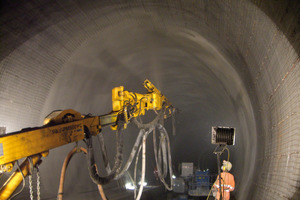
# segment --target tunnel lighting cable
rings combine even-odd
[[[22,176],[23,182],[22,188],[10,198],[8,199],[11,200],[13,199],[20,194],[24,189],[25,185],[25,178],[23,173],[21,169],[20,168],[18,160],[17,159],[16,164],[18,169]]]

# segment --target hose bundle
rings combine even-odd
[[[118,124],[117,137],[116,144],[117,148],[117,152],[115,158],[114,166],[111,170],[109,164],[107,157],[107,154],[104,139],[100,133],[99,140],[102,152],[102,156],[106,170],[108,175],[103,177],[98,174],[96,164],[95,165],[94,153],[92,143],[92,137],[87,138],[88,161],[89,171],[90,176],[94,183],[102,185],[109,183],[112,179],[117,180],[121,178],[128,170],[131,164],[135,157],[136,159],[134,171],[134,182],[135,190],[134,195],[136,200],[139,200],[141,197],[144,185],[146,168],[146,141],[149,134],[153,132],[153,139],[155,160],[159,178],[167,190],[172,190],[173,181],[172,177],[173,173],[172,168],[171,152],[170,147],[170,142],[168,134],[166,130],[161,123],[159,123],[163,121],[164,110],[161,110],[152,122],[145,124],[133,117],[133,121],[137,126],[140,130],[127,161],[122,169],[123,153],[123,143],[122,124]],[[142,149],[142,172],[141,177],[140,186],[138,190],[138,194],[136,194],[137,187],[136,186],[136,172],[139,154]],[[159,132],[159,145],[157,145],[156,140],[156,130],[160,131]],[[168,175],[169,170],[170,185],[167,184],[165,179],[166,179]]]
[[[107,176],[101,177],[98,173],[96,163],[95,164],[94,152],[92,144],[92,139],[87,132],[90,132],[87,130],[84,131],[87,133],[87,148],[88,168],[90,176],[93,182],[98,185],[103,185],[108,183],[118,175],[118,172],[122,165],[123,157],[123,135],[122,131],[121,131],[123,127],[122,125],[118,125],[117,133],[116,136],[117,136],[116,143],[116,153],[114,166]],[[107,166],[106,167],[108,171],[110,167],[108,167],[108,161],[103,161],[105,162]],[[107,158],[106,154],[103,158],[105,157]],[[101,149],[106,149],[105,147]]]
[[[158,170],[158,175],[161,181],[164,185],[167,190],[171,191],[173,188],[173,183],[172,174],[173,176],[172,166],[171,153],[169,137],[167,132],[165,128],[160,124],[159,124],[155,127],[159,130],[160,136],[160,144],[158,148],[158,152],[157,154],[156,134],[154,129],[153,136],[153,140],[154,152],[157,170]],[[165,180],[167,176],[168,167],[169,167],[170,185],[169,187]]]
[[[140,133],[137,139],[136,144],[140,142],[140,137],[144,138],[142,144],[135,145],[132,151],[130,158],[126,164],[123,172],[127,171],[133,159],[133,157],[137,149],[139,150],[136,155],[136,159],[134,171],[134,183],[135,189],[134,196],[136,200],[140,200],[144,185],[146,168],[146,141],[149,134],[153,132],[153,138],[154,150],[156,165],[158,171],[158,175],[160,180],[164,185],[167,190],[172,190],[173,181],[172,177],[173,173],[172,168],[172,162],[171,158],[170,143],[167,131],[165,129],[161,124],[157,123],[154,127],[150,127],[146,132],[144,129],[140,129]],[[136,177],[137,165],[140,152],[142,148],[142,172],[141,177],[140,186],[138,190],[138,194],[136,194],[137,187],[136,186]],[[160,140],[159,145],[157,148],[156,139],[156,129],[158,129],[160,133]],[[165,179],[167,176],[169,170],[170,186],[167,184]],[[120,174],[119,178],[124,174]],[[158,153],[156,152],[158,147]]]

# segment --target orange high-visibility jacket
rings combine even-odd
[[[235,186],[234,176],[228,172],[222,172],[221,175],[221,186],[222,196],[222,200],[229,200],[230,198],[230,192],[234,190]],[[219,176],[218,176],[215,183],[214,182],[214,187],[218,189],[218,192],[216,198],[217,199],[219,200],[220,198],[220,191],[219,180]]]

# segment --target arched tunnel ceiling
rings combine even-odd
[[[184,161],[193,162],[202,169],[209,168],[216,172],[215,158],[212,153],[214,146],[210,144],[210,128],[214,125],[233,126],[237,128],[237,145],[230,148],[237,185],[234,195],[237,199],[249,199],[296,198],[299,194],[299,107],[299,30],[299,4],[294,2],[249,1],[176,1],[172,2],[138,1],[127,2],[119,1],[101,1],[97,2],[85,1],[29,1],[20,3],[11,1],[2,6],[1,14],[1,65],[0,84],[1,102],[0,125],[6,126],[9,132],[30,126],[41,125],[43,117],[53,110],[71,108],[83,113],[103,114],[111,111],[111,89],[116,86],[124,85],[127,90],[143,93],[142,84],[143,80],[148,78],[169,98],[180,111],[177,116],[176,135],[171,137],[174,166]],[[97,189],[89,179],[84,158],[79,156],[74,159],[67,175],[65,194],[66,199],[98,199]],[[56,198],[60,170],[64,157],[73,145],[52,150],[41,167],[42,181],[42,194],[45,199]],[[126,133],[126,153],[128,154],[138,131],[131,126]],[[107,195],[113,198],[127,198],[125,192],[116,194],[113,184],[106,187]],[[103,132],[109,144],[114,144],[113,132],[105,128]],[[147,177],[156,184],[154,179],[150,152]],[[109,151],[112,159],[114,154],[114,147],[110,145]],[[282,183],[278,183],[278,176],[282,176]]]

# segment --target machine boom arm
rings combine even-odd
[[[44,120],[44,126],[33,128],[27,128],[20,131],[0,136],[0,169],[1,173],[12,170],[14,162],[23,158],[35,156],[47,156],[50,149],[56,148],[64,145],[82,140],[87,137],[85,133],[89,133],[91,136],[95,136],[100,133],[102,127],[110,125],[113,130],[116,130],[118,125],[118,120],[122,119],[124,128],[131,118],[134,118],[140,115],[144,115],[146,110],[159,110],[170,107],[171,103],[167,99],[150,81],[145,80],[144,85],[149,92],[146,94],[142,94],[125,91],[123,86],[117,87],[112,90],[112,112],[108,114],[100,116],[84,116],[77,112],[71,109],[60,111],[54,111]],[[0,190],[0,199],[7,199],[13,192],[21,182],[20,179],[20,172],[15,172],[13,175],[18,178],[11,177]],[[11,189],[7,194],[7,188]],[[13,183],[13,187],[8,185]],[[6,194],[6,196],[1,195]]]

